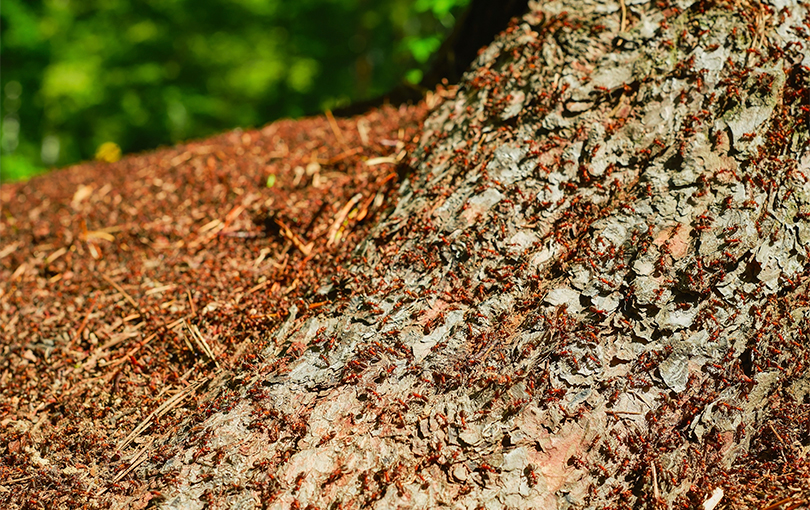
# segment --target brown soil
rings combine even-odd
[[[350,120],[323,117],[274,123],[260,130],[230,132],[219,136],[125,159],[116,164],[88,163],[2,188],[3,215],[0,224],[0,328],[2,343],[0,374],[0,500],[4,506],[35,508],[75,507],[104,501],[94,498],[104,492],[125,494],[139,484],[128,476],[133,460],[123,454],[127,436],[141,423],[151,426],[136,442],[191,426],[224,402],[201,402],[197,382],[211,380],[220,369],[248,370],[262,361],[259,354],[268,335],[283,322],[294,305],[300,318],[351,292],[352,275],[343,270],[357,240],[364,238],[376,218],[387,208],[406,167],[401,164],[428,109],[422,105],[380,109]],[[297,346],[292,346],[280,365],[296,357]],[[150,413],[166,403],[167,413],[150,418]],[[317,292],[328,281],[335,283],[328,292]]]

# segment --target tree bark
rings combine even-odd
[[[418,144],[397,169],[403,179],[396,204],[357,245],[340,279],[324,275],[318,293],[334,301],[301,319],[302,306],[293,304],[281,325],[269,335],[260,367],[219,371],[203,401],[227,398],[228,406],[166,441],[172,457],[139,464],[133,475],[144,483],[139,492],[103,496],[119,506],[142,500],[150,483],[162,508],[201,508],[207,499],[227,508],[647,508],[747,508],[785,499],[783,509],[810,499],[810,379],[807,375],[810,325],[810,198],[808,136],[810,106],[807,4],[796,2],[608,2],[568,0],[538,4],[483,51],[457,87],[430,97],[438,102],[419,133]]]

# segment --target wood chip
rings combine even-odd
[[[386,163],[393,164],[397,162],[395,157],[377,157],[376,158],[372,158],[364,162],[366,166],[374,166]]]

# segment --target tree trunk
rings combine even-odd
[[[311,290],[283,306],[248,364],[243,351],[221,354],[207,379],[184,387],[169,408],[198,397],[197,409],[171,429],[120,430],[120,464],[94,481],[106,490],[89,501],[124,506],[150,501],[166,508],[201,508],[207,500],[219,508],[332,508],[707,508],[796,507],[810,499],[810,342],[810,185],[809,181],[810,61],[806,4],[791,2],[607,2],[571,0],[538,4],[483,51],[457,88],[442,90],[426,99],[433,108],[411,149],[371,163],[396,167],[400,182],[396,201],[332,256],[337,269],[303,281]],[[288,218],[268,215],[268,236],[278,236],[308,265],[306,241],[334,245],[352,227],[382,181],[352,182],[362,199],[343,201],[322,237],[297,238]],[[222,345],[230,330],[260,331],[240,317],[219,323],[208,310],[201,335],[188,332],[189,351],[205,352],[205,336]],[[205,173],[204,164],[178,158],[181,173]],[[341,142],[356,120],[328,124]],[[269,295],[283,301],[284,286]],[[243,294],[256,282],[238,283]]]

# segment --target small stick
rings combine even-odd
[[[397,162],[395,158],[386,156],[387,157],[377,157],[369,159],[365,161],[366,166],[374,166],[386,163],[392,164]]]
[[[318,308],[322,306],[330,303],[330,301],[326,300],[328,301],[324,301],[310,304],[309,306],[308,304],[308,309],[311,310]]]
[[[7,484],[14,484],[23,482],[31,479],[34,478],[34,475],[30,475],[15,479],[11,479],[7,481]]]
[[[212,350],[205,340],[201,333],[196,325],[186,323],[186,327],[191,333],[198,345],[206,356],[213,361],[217,369],[220,369],[220,366]]]
[[[270,281],[272,280],[266,280],[263,282],[258,284],[251,288],[247,291],[247,294],[251,294],[265,287],[272,282]]]
[[[120,293],[121,293],[126,300],[134,307],[139,310],[139,306],[131,296],[119,285],[108,277],[102,273],[100,276],[111,285]]]
[[[363,147],[359,147],[352,149],[348,149],[337,155],[327,160],[322,160],[318,159],[314,160],[320,164],[333,165],[341,161],[341,160],[359,153],[363,151]]]
[[[151,413],[120,443],[116,449],[120,451],[124,448],[143,431],[148,427],[153,418],[156,419],[160,418],[185,399],[193,391],[203,384],[204,380],[189,386],[176,394],[165,402]]]
[[[625,0],[619,0],[620,5],[621,9],[621,14],[620,33],[624,32],[626,27],[626,7]]]
[[[277,225],[281,228],[281,233],[283,237],[284,237],[299,249],[305,256],[309,256],[311,252],[313,245],[312,243],[308,244],[304,244],[300,237],[291,230],[285,223],[280,220],[274,220]]]
[[[353,196],[335,216],[335,220],[331,226],[328,233],[328,240],[327,245],[330,246],[334,244],[337,240],[339,231],[342,224],[351,210],[362,198],[362,194],[358,193]]]
[[[194,347],[192,345],[189,341],[188,339],[188,335],[185,335],[184,333],[183,338],[184,342],[187,346],[189,350],[192,353],[196,352],[195,351]]]
[[[792,498],[788,497],[778,501],[762,509],[763,510],[773,510],[783,505],[792,501]]]
[[[325,114],[329,122],[330,126],[338,141],[341,145],[345,145],[345,143],[341,132],[331,111],[332,110],[326,109]]]
[[[77,329],[74,336],[74,341],[78,340],[90,317],[95,308],[96,303],[98,296],[98,292],[96,292],[91,302],[89,311],[85,316],[79,327]]]
[[[157,337],[158,333],[156,332],[151,335],[137,345],[121,357],[107,364],[107,366],[115,366],[119,364],[124,363],[129,360],[131,356],[135,354],[141,348],[149,343],[155,338]],[[189,316],[185,316],[165,326],[167,329],[171,329],[184,321]]]
[[[786,449],[786,444],[782,438],[773,426],[772,424],[768,424],[770,428],[781,444],[784,450],[785,447]],[[784,461],[787,462],[787,460],[784,451],[780,451]]]
[[[369,208],[374,200],[376,195],[370,195],[360,208],[358,213],[355,219],[359,222],[363,220],[367,216]]]
[[[191,295],[188,289],[186,289],[186,292],[189,302],[191,308],[192,316],[196,316],[196,311],[194,303]]]
[[[362,146],[367,146],[369,142],[368,135],[369,129],[367,120],[360,120],[356,123],[356,127],[361,139]]]
[[[154,439],[139,450],[127,468],[123,471],[114,477],[112,483],[115,484],[131,472],[148,458],[147,454],[154,441]],[[103,495],[108,489],[104,488],[99,492],[99,496]]]
[[[105,366],[115,366],[126,362],[141,348],[149,343],[155,338],[157,337],[157,333],[153,333],[143,341],[122,356],[115,360],[110,362]]]

